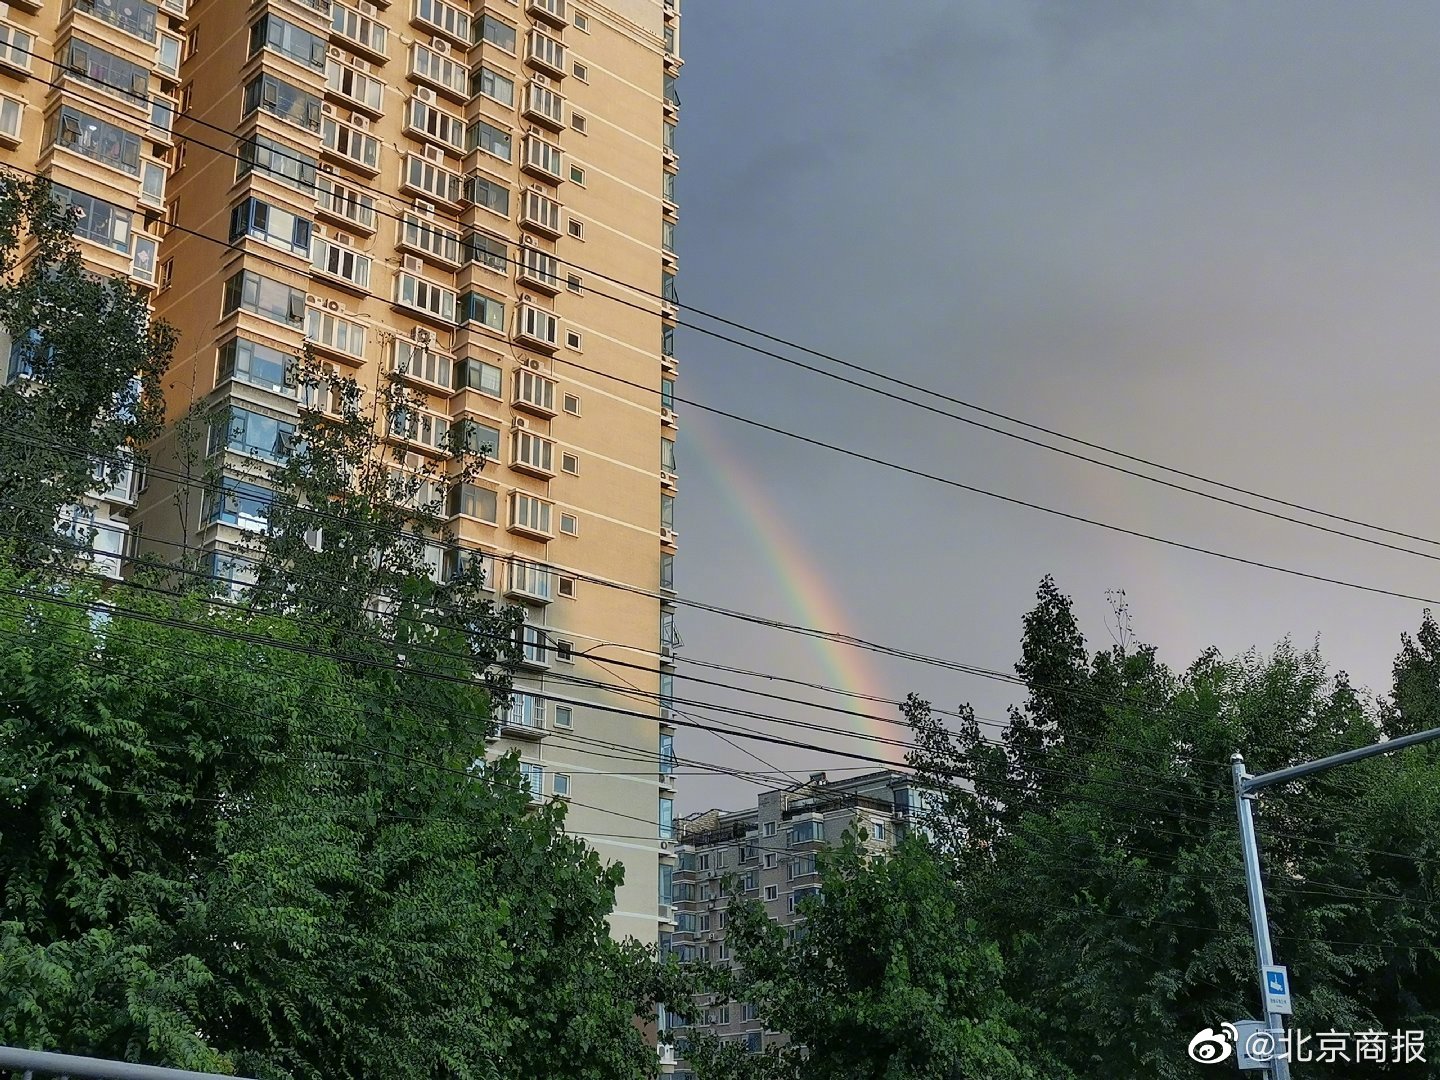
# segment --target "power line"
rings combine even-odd
[[[763,331],[610,276],[553,254],[558,262],[647,298],[695,312],[700,316],[886,382],[997,419],[1164,472],[1324,518],[1431,545],[1440,545],[1440,541],[1300,504],[1159,463],[1015,417]],[[1282,514],[1140,472],[995,426],[930,404],[876,387],[680,319],[672,319],[677,325],[832,380],[1011,439],[1142,480],[1236,508],[1379,547],[1431,559],[1440,559],[1440,555],[1424,552]],[[175,133],[177,137],[275,176],[274,169],[187,134]],[[175,115],[238,140],[244,138],[239,132],[203,120],[184,110]],[[395,194],[348,178],[346,183],[355,190],[393,201]],[[618,296],[587,288],[592,294],[653,314],[664,314]],[[112,109],[111,104],[77,92],[73,87],[50,80],[37,80],[57,88],[62,85],[90,104]],[[313,164],[309,159],[271,146],[272,155],[304,165]],[[437,212],[431,217],[455,225],[460,231],[469,228],[460,218]],[[38,53],[16,47],[20,51],[66,71],[61,64]],[[405,217],[374,206],[375,214],[404,223]],[[149,102],[148,95],[117,88],[115,92]],[[199,232],[177,225],[170,226],[199,237]],[[520,267],[524,261],[506,256],[505,261]]]

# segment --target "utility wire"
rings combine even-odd
[[[652,300],[682,308],[716,322],[920,394],[927,400],[918,400],[888,391],[681,319],[672,319],[677,325],[820,376],[995,434],[1125,475],[1236,508],[1368,544],[1431,559],[1440,559],[1440,554],[1424,552],[1258,507],[1134,470],[989,424],[932,404],[931,399],[946,401],[977,413],[1176,476],[1321,517],[1421,543],[1440,546],[1440,541],[1319,509],[1206,477],[1024,420],[795,342],[645,289],[553,254],[557,262]],[[245,160],[240,154],[179,132],[173,135],[271,175],[278,175],[270,167]],[[114,110],[113,104],[78,92],[73,85],[38,78],[38,82],[65,88],[87,102],[111,110],[112,115],[132,119]],[[394,203],[396,195],[346,176],[347,187]],[[245,139],[239,132],[202,120],[185,110],[176,115],[237,140]],[[663,314],[651,307],[587,287],[585,291],[651,314]],[[315,164],[310,159],[271,146],[270,154],[306,166]],[[458,217],[436,211],[430,218],[455,225],[461,233],[469,227]],[[60,70],[70,70],[37,52],[17,47],[16,51],[36,57]],[[374,206],[375,214],[404,223],[405,216]],[[117,87],[116,92],[148,103],[149,96]],[[505,256],[505,261],[521,267],[522,260]],[[175,224],[183,232],[200,235]]]

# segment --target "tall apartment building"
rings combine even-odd
[[[167,186],[183,38],[184,0],[144,3],[133,0],[74,0],[65,6],[52,0],[0,1],[0,161],[25,177],[44,175],[53,182],[55,195],[78,209],[76,235],[87,267],[100,275],[125,275],[144,290],[155,291]],[[117,473],[98,473],[95,492],[68,510],[60,530],[92,548],[91,572],[118,579],[133,545],[129,520],[137,498],[135,469],[126,466]],[[29,375],[28,351],[0,327],[0,354],[7,382]]]
[[[174,430],[157,446],[146,490],[105,493],[93,509],[117,555],[144,546],[173,556],[179,544],[201,550],[215,574],[244,583],[243,539],[265,523],[266,491],[243,477],[245,463],[273,457],[293,429],[304,394],[292,375],[303,347],[372,393],[394,371],[423,396],[424,407],[384,426],[411,461],[445,461],[444,433],[462,424],[468,441],[496,449],[479,480],[449,493],[446,509],[462,550],[435,559],[437,575],[454,559],[480,559],[499,601],[524,605],[524,667],[495,752],[518,749],[536,799],[570,799],[569,827],[627,870],[613,923],[616,934],[659,940],[662,870],[672,864],[673,729],[665,723],[674,638],[674,248],[679,0],[12,0],[0,3],[0,160],[50,177],[85,210],[78,239],[95,269],[126,274],[155,292],[155,310],[182,335],[166,386],[170,421],[198,405],[220,421],[198,452],[226,476],[218,494],[174,482],[184,456]]]
[[[682,960],[724,964],[732,960],[726,938],[727,908],[732,895],[761,901],[771,919],[794,932],[804,921],[799,902],[820,891],[816,857],[820,849],[838,844],[849,830],[860,829],[868,849],[878,852],[891,848],[916,819],[924,801],[909,774],[887,769],[832,782],[822,773],[812,775],[806,783],[760,793],[755,807],[736,811],[711,810],[683,818],[678,827],[677,862],[671,888],[675,925],[674,934],[662,938],[662,948],[674,950]],[[757,1052],[784,1034],[767,1031],[748,1003],[718,1003],[706,1007],[700,1028]],[[675,1078],[689,1077],[682,1065]]]

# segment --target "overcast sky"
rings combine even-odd
[[[680,295],[683,301],[942,392],[1167,464],[1363,520],[1440,539],[1434,472],[1440,331],[1440,139],[1432,122],[1440,91],[1440,6],[1422,3],[1149,2],[690,0],[682,15]],[[1135,633],[1180,668],[1211,644],[1228,653],[1318,639],[1330,664],[1383,691],[1401,632],[1417,626],[1423,605],[1294,578],[1098,530],[826,452],[681,405],[678,583],[684,596],[1002,670],[1015,663],[1021,619],[1047,571],[1074,599],[1092,645],[1108,645],[1106,590],[1126,589]],[[1236,555],[1422,596],[1440,597],[1440,566],[1163,490],[812,376],[687,330],[680,333],[681,397],[1007,495]],[[949,707],[967,700],[1000,717],[1009,692],[983,680],[814,644],[800,638],[682,609],[683,655],[897,696],[913,689]],[[735,780],[686,778],[681,807],[746,804],[755,790]],[[742,767],[763,767],[710,735],[681,730],[680,755]],[[769,763],[802,772],[853,763],[751,743]],[[843,718],[791,709],[782,714],[843,725]],[[739,721],[783,737],[809,733]],[[680,682],[680,696],[715,696]]]

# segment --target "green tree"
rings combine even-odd
[[[423,485],[435,478],[385,459],[380,434],[403,403],[403,388],[366,400],[358,388],[297,358],[303,386],[344,395],[340,407],[305,409],[296,442],[275,449],[276,462],[251,477],[271,486],[268,526],[239,557],[252,582],[235,593],[212,586],[196,562],[154,567],[103,593],[67,563],[28,557],[54,543],[42,516],[29,546],[0,552],[0,1042],[274,1078],[409,1076],[503,1079],[563,1074],[593,1080],[653,1076],[659,1062],[635,1021],[653,1019],[655,1001],[679,999],[678,971],[635,943],[613,941],[607,925],[622,872],[563,831],[563,805],[542,805],[511,758],[486,761],[496,710],[505,704],[518,615],[483,600],[479,566],[450,558],[448,575],[433,574],[437,548],[453,550]],[[208,498],[233,498],[227,481],[243,467],[223,454],[218,438]],[[90,433],[93,416],[57,413],[56,444],[77,445]],[[100,346],[124,355],[144,327],[114,325]],[[456,478],[484,465],[480,447],[456,445]],[[53,369],[32,380],[43,393]]]
[[[907,837],[890,854],[869,853],[860,837],[850,835],[839,849],[820,855],[821,893],[802,902],[803,933],[792,939],[784,928],[768,919],[760,902],[739,900],[730,903],[728,939],[738,966],[736,974],[717,971],[712,991],[724,999],[752,1004],[767,1028],[788,1032],[793,1042],[756,1056],[702,1035],[693,1039],[686,1052],[697,1075],[705,1080],[748,1077],[808,1080],[963,1080],[969,1078],[996,1080],[1040,1075],[1022,1066],[1018,1035],[1009,1022],[1010,1007],[1001,987],[1001,963],[996,946],[985,940],[940,864],[920,837]]]
[[[73,547],[56,549],[56,528],[64,510],[92,490],[108,488],[108,479],[158,433],[164,412],[160,381],[176,343],[172,328],[150,317],[146,293],[121,277],[102,279],[86,269],[71,236],[77,211],[47,180],[30,180],[0,170],[0,361],[8,375],[0,392],[0,540],[13,544],[12,557],[32,563],[74,558],[75,547],[88,547],[89,535],[72,535]]]
[[[1254,653],[1229,661],[1209,651],[1181,674],[1166,669],[1151,648],[1124,643],[1091,655],[1083,644],[1069,602],[1048,578],[1025,625],[1019,666],[1029,697],[1002,736],[982,731],[966,709],[959,724],[946,724],[920,700],[907,706],[918,744],[911,763],[937,794],[933,826],[955,889],[966,897],[983,935],[998,942],[1026,1044],[1053,1050],[1063,1071],[1078,1077],[1207,1075],[1184,1051],[1198,1030],[1257,1013],[1258,1004],[1228,759],[1239,748],[1255,773],[1376,741],[1386,729],[1423,726],[1437,694],[1431,621],[1397,660],[1395,704],[1380,707],[1326,668],[1318,652],[1282,645],[1267,657]],[[1256,806],[1276,954],[1291,968],[1298,988],[1295,1022],[1306,1031],[1424,1029],[1437,1035],[1434,943],[1437,930],[1436,794],[1440,783],[1432,750],[1359,764],[1269,793]],[[1354,1066],[1307,1064],[1306,1075],[1337,1078]],[[1415,1065],[1395,1075],[1429,1075]]]

